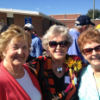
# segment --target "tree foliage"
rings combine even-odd
[[[100,10],[99,9],[95,9],[94,12],[94,19],[99,18],[100,20]],[[88,11],[87,15],[91,18],[93,18],[93,9],[92,9],[88,10]]]

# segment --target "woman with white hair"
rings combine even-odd
[[[77,89],[77,85],[78,81],[77,81],[79,70],[81,69],[82,65],[80,58],[77,56],[70,56],[65,53],[69,50],[68,49],[72,43],[72,39],[68,32],[68,30],[65,26],[59,25],[53,25],[48,29],[46,33],[43,37],[42,40],[42,44],[48,55],[48,57],[43,57],[41,56],[29,63],[34,73],[36,73],[38,79],[41,87],[44,99],[45,100],[73,100],[78,99],[76,93]]]

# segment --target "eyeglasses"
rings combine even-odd
[[[65,47],[69,44],[68,43],[67,41],[55,42],[57,41],[50,41],[49,44],[50,47],[53,48],[57,47],[58,44],[60,47]]]
[[[93,48],[87,48],[82,50],[82,51],[85,55],[92,54],[92,51],[95,50],[96,52],[100,52],[100,45],[98,46],[97,46]]]

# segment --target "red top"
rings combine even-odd
[[[0,67],[0,100],[31,100],[29,96],[21,86],[16,80],[14,77],[10,75],[8,71],[4,68],[3,64],[1,62]],[[23,66],[27,71],[32,81],[35,86],[40,92],[41,95],[41,93],[40,87],[37,80],[30,71],[29,68],[25,65],[23,65]],[[41,96],[42,98],[42,95]]]

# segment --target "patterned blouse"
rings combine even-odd
[[[49,57],[43,57],[41,56],[37,58],[30,62],[29,63],[30,68],[33,73],[35,73],[35,74],[39,81],[42,91],[44,98],[44,100],[78,100],[78,96],[76,95],[77,91],[78,81],[79,73],[82,67],[82,63],[80,58],[77,56],[71,56],[67,55],[66,57],[66,61],[64,62],[66,70],[65,75],[64,73],[63,77],[59,78],[53,73],[52,68],[52,59]]]

